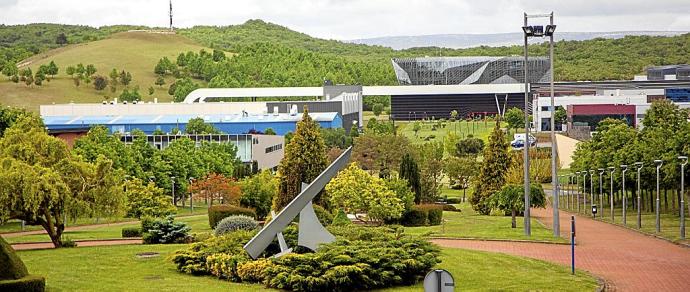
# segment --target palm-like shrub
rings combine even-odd
[[[225,218],[219,222],[214,231],[215,236],[219,236],[229,232],[240,230],[255,230],[258,226],[258,222],[252,218],[247,216],[241,215],[234,215]]]

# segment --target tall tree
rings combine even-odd
[[[493,130],[489,137],[489,141],[488,146],[484,150],[483,160],[479,175],[475,183],[474,192],[470,199],[473,209],[481,214],[488,215],[492,209],[487,201],[489,197],[500,190],[505,183],[507,170],[509,166],[508,144],[506,140],[503,132],[500,128],[500,123],[497,121]]]
[[[514,107],[508,110],[504,115],[503,120],[507,123],[509,131],[511,129],[516,129],[524,127],[524,113],[520,108]]]
[[[325,144],[320,135],[318,123],[309,116],[308,111],[305,106],[302,120],[298,122],[296,132],[285,149],[285,154],[279,165],[278,171],[280,184],[279,185],[279,194],[273,198],[273,210],[279,211],[300,193],[302,183],[311,183],[327,166],[326,149]],[[318,204],[324,204],[320,194],[314,201]]]
[[[278,191],[278,181],[274,175],[272,174],[270,170],[264,170],[256,175],[247,178],[242,181],[242,195],[240,202],[243,207],[248,207],[253,208],[256,212],[258,218],[265,218],[270,212],[272,201]]]
[[[408,181],[410,187],[414,194],[414,202],[418,204],[421,202],[421,194],[420,171],[417,163],[414,159],[413,156],[408,153],[405,153],[402,158],[400,165],[399,176],[404,179]]]

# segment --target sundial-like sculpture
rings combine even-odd
[[[282,232],[299,213],[300,217],[299,224],[298,241],[298,245],[306,247],[315,251],[319,244],[333,242],[335,238],[319,221],[314,211],[312,204],[313,199],[339,171],[347,165],[351,155],[352,147],[346,150],[327,168],[315,179],[309,184],[303,183],[301,191],[277,216],[273,213],[273,220],[264,226],[244,247],[250,256],[256,260],[277,236],[281,248],[281,252],[275,256],[281,256],[291,252],[284,240],[282,236]]]

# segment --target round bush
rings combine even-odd
[[[252,218],[247,216],[241,215],[234,215],[225,218],[219,222],[214,231],[215,236],[219,236],[229,232],[240,230],[255,230],[258,226],[258,222]]]

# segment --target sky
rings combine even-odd
[[[523,21],[523,12],[534,14],[554,11],[558,31],[579,32],[636,31],[690,31],[690,0],[533,0],[298,0],[173,0],[174,27],[189,27],[197,25],[238,25],[249,19],[261,19],[321,38],[344,40],[386,36],[471,33],[475,34],[519,32]],[[0,0],[0,24],[21,24],[41,22],[98,26],[120,24],[135,24],[151,26],[168,26],[168,0]],[[548,19],[535,19],[533,24],[542,24]]]

